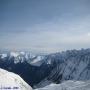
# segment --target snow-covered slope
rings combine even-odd
[[[44,60],[44,56],[39,56],[41,55],[34,57],[30,62],[31,65],[36,66],[41,66],[44,61],[43,58]]]
[[[43,62],[44,55],[36,55],[29,52],[22,52],[16,51],[18,52],[14,51],[16,52],[12,51],[10,52],[6,53],[8,52],[0,53],[0,59],[3,60],[7,60],[12,61],[16,64],[21,62],[21,63],[25,62],[25,61],[34,66],[40,66],[44,61]]]
[[[0,55],[2,59],[7,57],[7,54],[5,52],[4,54],[0,54]]]
[[[90,90],[90,81],[66,81],[60,84],[51,84],[43,88],[34,89],[37,90]]]
[[[50,65],[54,66],[53,71],[52,69],[49,75],[49,76],[44,79],[39,83],[36,85],[34,86],[38,88],[41,87],[43,87],[45,82],[49,83],[49,84],[53,82],[56,83],[60,83],[67,80],[90,80],[90,49],[85,49],[87,50],[69,50],[65,52],[53,54],[48,56],[50,57],[47,58],[47,61],[50,61]]]
[[[6,55],[2,54],[0,54],[0,67],[9,71],[11,71],[17,74],[20,74],[23,79],[29,84],[33,87],[33,86],[37,88],[39,87],[43,87],[47,85],[46,83],[45,85],[46,81],[48,84],[52,83],[60,83],[67,80],[90,80],[90,49],[82,49],[80,50],[69,50],[62,52],[55,53],[47,55],[35,55],[30,53],[22,52],[10,52],[10,53]]]
[[[10,90],[32,90],[32,88],[19,76],[11,72],[5,71],[7,70],[0,69],[0,90],[7,90],[8,87]]]
[[[57,82],[58,83],[62,82],[60,81],[69,80],[90,80],[90,51],[83,51],[85,52],[78,51],[75,55],[75,51],[69,51],[68,53],[70,54],[66,56],[68,56],[64,62],[62,63],[57,64],[56,68],[53,69],[50,75],[51,76],[47,78],[49,79],[53,79],[52,80]]]

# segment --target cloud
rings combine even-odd
[[[42,1],[37,4],[36,2],[34,3],[33,1],[32,5],[29,5],[28,3],[27,8],[25,5],[25,9],[24,13],[23,11],[20,7],[20,11],[22,12],[19,12],[18,8],[10,8],[14,5],[9,6],[9,11],[5,12],[4,12],[6,16],[6,19],[4,19],[1,27],[0,28],[0,48],[14,49],[18,50],[19,49],[24,49],[41,52],[54,52],[68,49],[72,49],[87,48],[90,46],[90,20],[89,3],[86,2],[89,0],[83,1],[78,1],[74,2],[70,0],[71,1],[63,2],[63,1],[58,3],[58,0],[56,3],[50,1],[48,2],[47,0],[44,4]],[[35,8],[33,5],[33,4],[36,6]],[[13,11],[15,13],[12,13],[12,9]],[[2,16],[4,16],[3,14],[2,12]],[[17,5],[14,6],[17,7]],[[23,4],[22,7],[24,4],[23,2]],[[47,7],[45,6],[48,5]]]
[[[1,43],[0,47],[4,48],[6,47],[10,49],[24,49],[41,52],[54,52],[68,49],[72,49],[77,48],[75,49],[84,48],[88,48],[90,44],[89,30],[90,26],[89,27],[90,23],[89,20],[86,16],[85,18],[71,21],[68,21],[68,22],[64,20],[63,22],[59,20],[55,22],[55,21],[39,24],[35,25],[31,27],[26,28],[26,32],[18,33],[8,34],[2,38],[0,39],[0,43]],[[31,29],[33,30],[30,30]]]

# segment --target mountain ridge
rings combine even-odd
[[[45,82],[50,83],[58,83],[58,84],[66,80],[86,80],[90,79],[90,49],[85,49],[77,50],[73,49],[75,50],[69,50],[61,52],[49,54],[47,55],[32,55],[31,53],[31,57],[28,53],[20,53],[18,56],[14,57],[8,56],[9,54],[5,58],[1,58],[2,56],[2,54],[0,54],[0,67],[9,71],[11,71],[15,73],[20,75],[27,83],[33,87],[43,87],[43,83]],[[27,58],[24,57],[28,56],[27,57]],[[14,62],[17,61],[16,63]],[[30,83],[29,81],[30,79]]]

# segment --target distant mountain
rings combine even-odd
[[[48,63],[54,67],[52,71],[51,69],[50,75],[49,73],[48,77],[44,78],[41,82],[34,86],[36,88],[44,87],[44,86],[52,83],[56,83],[58,84],[64,81],[69,80],[78,80],[82,81],[86,80],[90,80],[90,49],[84,49],[80,50],[70,50],[60,53],[52,54],[47,56],[47,59],[46,59]]]
[[[44,59],[44,55],[38,55],[27,52],[16,52],[10,51],[12,52],[8,52],[0,53],[0,59],[6,61],[4,60],[8,61],[12,61],[16,64],[21,62],[22,63],[26,61],[30,64],[34,66],[40,66],[43,62],[42,61],[43,57]],[[42,63],[38,63],[41,61]]]
[[[88,49],[84,50],[79,50],[81,51],[74,50],[65,52],[66,54],[65,60],[63,60],[64,62],[63,63],[59,63],[55,69],[54,67],[54,71],[53,69],[49,78],[48,76],[48,79],[51,79],[55,81],[54,78],[56,78],[52,75],[56,75],[57,79],[56,82],[59,83],[64,80],[90,80],[90,50]]]
[[[43,55],[34,55],[30,53],[22,52],[11,52],[5,53],[6,52],[0,54],[0,68],[2,68],[15,73],[21,76],[28,84],[32,86],[38,83],[47,76],[48,76],[51,71],[52,67],[50,67],[47,63],[46,65],[45,60],[42,60],[46,57]]]
[[[19,76],[11,72],[5,71],[7,70],[0,69],[0,90],[10,90],[8,89],[13,90],[32,90],[32,88]]]
[[[58,84],[64,81],[69,80],[79,80],[81,81],[86,80],[90,80],[90,49],[84,49],[80,50],[69,50],[62,52],[55,53],[46,55],[35,55],[30,53],[22,52],[13,52],[5,53],[5,52],[0,54],[0,67],[9,71],[11,71],[15,73],[20,75],[28,84],[35,88],[38,88],[43,87],[47,85],[52,83],[56,83]]]

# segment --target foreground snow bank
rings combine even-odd
[[[0,90],[32,90],[32,88],[19,76],[15,74],[2,69],[0,69]]]
[[[90,81],[66,81],[61,84],[51,84],[43,88],[35,89],[36,90],[90,90]]]

